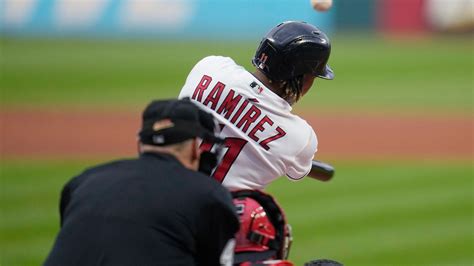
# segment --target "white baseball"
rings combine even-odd
[[[310,0],[311,4],[314,10],[321,11],[321,12],[329,10],[332,6],[332,0]]]

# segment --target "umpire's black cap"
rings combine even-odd
[[[142,143],[147,144],[161,146],[178,143],[196,137],[200,137],[203,139],[208,139],[214,142],[219,139],[215,135],[216,124],[212,115],[201,109],[187,98],[179,100],[154,100],[144,110],[142,116],[142,127],[139,133],[139,138]]]

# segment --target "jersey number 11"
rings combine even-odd
[[[212,177],[221,183],[222,183],[225,177],[245,145],[246,145],[247,141],[241,138],[227,137],[225,140],[224,145],[227,150],[225,152],[220,163],[213,172]],[[200,147],[202,151],[211,151],[213,144],[205,142],[203,142]],[[221,130],[223,129],[223,125],[220,125]]]

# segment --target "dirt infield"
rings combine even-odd
[[[349,159],[366,158],[395,158],[472,159],[473,155],[473,117],[468,115],[451,117],[387,115],[363,114],[343,114],[326,114],[315,117],[302,114],[316,131],[320,142],[319,147],[318,158],[345,158]],[[5,158],[47,158],[78,157],[83,158],[103,156],[134,156],[136,151],[136,134],[140,124],[140,113],[131,111],[89,111],[1,110],[0,114],[1,128],[1,136],[0,157]]]

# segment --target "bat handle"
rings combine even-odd
[[[327,181],[331,180],[334,175],[335,171],[334,167],[329,164],[320,161],[314,160],[312,162],[312,167],[308,176],[315,179],[322,181]]]

